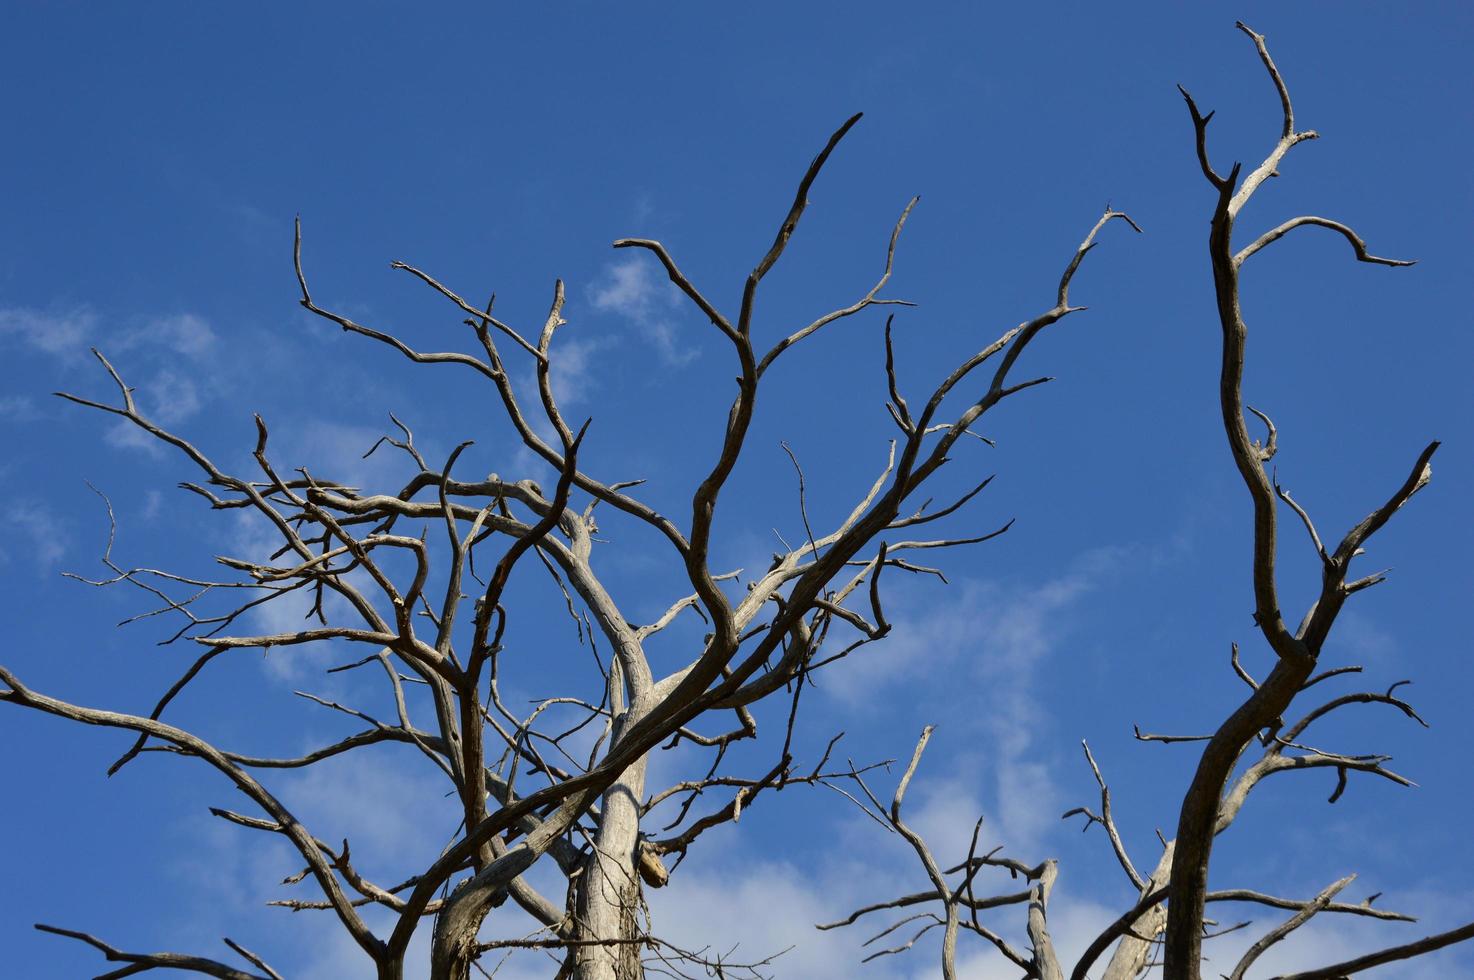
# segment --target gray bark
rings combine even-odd
[[[642,904],[641,883],[638,871],[640,839],[640,809],[644,791],[646,760],[642,759],[625,771],[602,799],[600,827],[594,841],[595,847],[586,864],[577,891],[574,938],[578,940],[624,940],[616,944],[601,945],[596,942],[574,947],[572,954],[574,980],[641,980],[643,973],[640,956],[641,946],[628,941],[642,934],[640,910]]]

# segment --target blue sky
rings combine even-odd
[[[918,392],[1001,331],[1049,307],[1061,267],[1108,200],[1146,230],[1111,226],[1075,281],[1072,300],[1091,306],[1031,347],[1028,368],[1059,378],[988,417],[996,448],[965,446],[943,488],[1000,476],[952,527],[977,531],[1019,518],[1005,537],[943,559],[951,584],[900,582],[891,607],[899,635],[821,678],[804,725],[808,752],[841,728],[856,761],[907,755],[923,723],[939,724],[912,797],[919,825],[955,851],[978,812],[1020,858],[1061,857],[1057,929],[1075,946],[1130,899],[1101,836],[1059,823],[1061,810],[1094,800],[1077,741],[1090,739],[1139,864],[1155,861],[1154,826],[1170,832],[1194,750],[1134,743],[1132,730],[1203,730],[1237,703],[1228,643],[1261,675],[1270,657],[1250,624],[1248,507],[1216,419],[1217,330],[1204,242],[1213,196],[1196,168],[1179,81],[1211,110],[1214,159],[1258,161],[1278,134],[1278,102],[1235,18],[1265,33],[1316,143],[1300,146],[1239,222],[1244,235],[1304,212],[1349,221],[1378,253],[1420,259],[1412,270],[1356,265],[1342,241],[1311,229],[1278,243],[1249,267],[1243,296],[1251,329],[1246,397],[1280,425],[1279,477],[1330,536],[1344,530],[1397,486],[1427,439],[1444,439],[1432,484],[1374,540],[1365,562],[1395,573],[1349,604],[1325,657],[1364,665],[1371,689],[1405,678],[1430,732],[1371,708],[1326,730],[1336,749],[1390,752],[1417,789],[1357,780],[1334,807],[1324,773],[1269,781],[1216,853],[1215,881],[1309,895],[1354,869],[1353,892],[1424,917],[1416,928],[1309,930],[1296,956],[1312,961],[1445,928],[1474,905],[1463,817],[1474,804],[1468,610],[1474,461],[1468,162],[1474,150],[1474,17],[1463,3],[1117,5],[843,4],[465,6],[5,4],[0,44],[7,199],[0,241],[0,487],[12,518],[0,545],[9,627],[3,662],[34,687],[81,703],[145,712],[187,652],[161,647],[157,620],[114,631],[138,600],[60,578],[63,569],[94,575],[108,525],[88,479],[113,499],[123,563],[199,570],[252,535],[175,490],[183,465],[49,392],[111,395],[86,347],[103,348],[158,417],[232,463],[250,450],[252,411],[266,415],[284,458],[390,483],[392,467],[358,458],[398,414],[434,456],[474,437],[466,466],[540,479],[471,378],[413,369],[301,312],[290,262],[292,217],[300,213],[313,292],[326,305],[438,348],[465,340],[455,310],[387,263],[404,259],[473,297],[492,292],[509,323],[540,324],[556,277],[569,284],[561,384],[569,415],[593,417],[587,465],[611,479],[651,477],[648,500],[674,514],[712,451],[735,370],[711,327],[672,297],[647,256],[607,248],[619,236],[658,238],[727,307],[770,240],[804,166],[843,118],[866,112],[821,177],[795,243],[767,282],[755,330],[769,333],[863,294],[879,271],[890,226],[913,193],[923,197],[904,233],[889,294],[920,303],[896,318],[901,383]],[[307,918],[259,908],[292,862],[205,812],[236,801],[222,781],[175,759],[147,758],[110,781],[103,772],[127,741],[8,708],[0,710],[7,851],[0,929],[10,976],[71,977],[102,966],[94,953],[29,929],[38,919],[88,930],[124,946],[210,952],[229,934],[295,977],[354,975]],[[778,976],[852,977],[862,935],[809,930],[920,876],[904,848],[826,792],[773,798],[681,869],[654,909],[681,936],[764,954],[798,941]],[[803,461],[816,524],[845,512],[882,463],[888,437],[879,313],[845,323],[776,368],[717,527],[719,561],[765,562],[773,529],[802,535],[784,439]],[[400,805],[441,791],[410,757],[385,759],[385,792],[368,766],[282,780],[287,800],[396,867],[438,847],[440,831]],[[323,682],[310,663],[246,658],[220,666],[175,716],[243,749],[264,721],[276,746],[302,747],[338,730],[289,692]],[[607,561],[637,613],[658,611],[679,594],[679,572],[643,541],[614,539]],[[546,590],[525,584],[521,642],[546,646],[556,671],[580,657]],[[1320,586],[1316,558],[1286,514],[1280,575],[1287,608],[1300,610]],[[859,975],[933,976],[932,947]],[[1470,953],[1448,955],[1412,977],[1474,968]]]

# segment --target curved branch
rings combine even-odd
[[[1344,877],[1331,884],[1295,914],[1257,940],[1241,957],[1226,980],[1242,980],[1248,968],[1270,947],[1283,939],[1328,906],[1336,895],[1357,877],[1353,874]]]
[[[1474,939],[1474,921],[1457,928],[1402,945],[1391,947],[1322,968],[1279,976],[1274,980],[1334,980],[1384,964],[1425,954],[1458,943]]]
[[[396,261],[389,263],[392,269],[407,271],[453,302],[464,312],[477,319],[485,321],[507,336],[541,363],[546,361],[545,352],[540,351],[509,326],[493,317],[487,312],[476,308],[426,273],[403,262]],[[308,299],[305,284],[303,284],[304,300]]]
[[[1358,261],[1395,267],[1405,267],[1415,265],[1417,260],[1398,260],[1376,256],[1369,253],[1364,241],[1347,225],[1328,219],[1316,216],[1301,216],[1289,220],[1262,235],[1252,243],[1233,256],[1234,264],[1241,266],[1246,259],[1280,238],[1295,228],[1306,226],[1319,226],[1338,232],[1351,244]]]
[[[736,332],[728,320],[691,282],[679,268],[663,244],[658,241],[634,238],[614,240],[612,248],[643,248],[653,253],[662,264],[671,282],[679,288],[710,320],[726,337],[735,342],[739,341]]]
[[[213,746],[196,736],[162,722],[125,714],[77,706],[30,690],[5,668],[0,666],[0,677],[10,689],[0,693],[0,699],[86,724],[133,730],[173,744],[206,761],[223,774],[276,821],[309,865],[317,882],[333,906],[339,919],[358,945],[377,961],[384,947],[353,909],[350,900],[343,892],[332,869],[324,859],[314,838],[289,810],[258,782]]]
[[[1138,891],[1145,889],[1146,883],[1133,865],[1113,819],[1110,791],[1086,741],[1082,740],[1082,746],[1086,758],[1101,792],[1101,813],[1098,817],[1083,807],[1073,809],[1064,814],[1065,819],[1079,812],[1087,817],[1086,829],[1094,822],[1100,823],[1106,831],[1116,857],[1126,875]]]
[[[1111,923],[1090,943],[1072,971],[1070,980],[1086,980],[1094,963],[1115,940],[1129,933],[1133,925],[1145,912],[1164,901],[1170,896],[1173,887],[1169,884],[1143,895],[1134,906]],[[1222,901],[1246,902],[1298,912],[1314,902],[1300,902],[1245,889],[1233,889],[1206,893],[1206,900],[1210,902]],[[1330,902],[1323,906],[1324,911],[1371,917],[1384,920],[1413,921],[1410,916],[1373,908],[1365,903],[1356,905]],[[1317,980],[1330,980],[1335,974],[1316,974]]]
[[[862,117],[864,113],[856,113],[848,119],[834,132],[806,171],[799,184],[793,204],[781,225],[770,248],[748,276],[744,289],[736,332],[745,338],[749,333],[756,288],[784,251],[808,203],[808,192],[833,151],[848,132]]]
[[[131,953],[120,950],[89,934],[39,923],[33,927],[40,931],[81,941],[101,951],[108,961],[126,963],[131,965],[101,976],[96,980],[110,980],[158,969],[181,970],[229,980],[281,980],[280,976],[256,957],[226,938],[225,942],[259,968],[266,970],[266,976],[246,972],[217,961],[202,957],[172,952],[142,953]]]
[[[894,300],[877,300],[876,296],[892,276],[895,251],[900,234],[911,211],[919,201],[919,197],[913,197],[903,210],[892,231],[888,246],[883,274],[875,284],[865,295],[849,306],[828,313],[778,342],[758,363],[757,372],[760,378],[773,361],[790,347],[811,335],[830,323],[850,316],[872,305],[914,305],[904,301]]]

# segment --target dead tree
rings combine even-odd
[[[1232,236],[1239,213],[1293,147],[1318,135],[1297,127],[1288,89],[1261,36],[1240,22],[1237,27],[1252,41],[1279,97],[1283,117],[1279,138],[1261,163],[1245,175],[1237,162],[1222,176],[1210,161],[1206,132],[1212,113],[1203,114],[1185,88],[1181,90],[1193,123],[1197,161],[1215,195],[1208,246],[1223,340],[1219,398],[1231,455],[1253,502],[1253,621],[1276,659],[1267,677],[1256,681],[1240,663],[1237,643],[1231,645],[1230,667],[1249,695],[1211,734],[1178,736],[1135,732],[1141,742],[1205,743],[1198,766],[1184,795],[1175,838],[1166,840],[1151,872],[1143,876],[1129,855],[1115,823],[1109,788],[1087,744],[1084,753],[1100,793],[1099,812],[1080,806],[1064,814],[1103,827],[1116,860],[1140,898],[1091,943],[1067,974],[1049,937],[1046,905],[1058,871],[1054,860],[1031,864],[994,853],[977,855],[977,830],[966,858],[944,871],[927,845],[901,818],[904,795],[932,732],[924,731],[888,810],[865,788],[875,818],[899,834],[915,850],[933,886],[930,890],[872,904],[820,929],[836,928],[878,912],[924,908],[883,929],[871,942],[919,921],[909,941],[871,954],[871,958],[906,951],[926,932],[942,926],[942,973],[951,980],[958,933],[971,932],[988,941],[1029,978],[1131,980],[1151,965],[1161,965],[1166,980],[1197,980],[1201,975],[1203,941],[1248,925],[1216,929],[1207,917],[1207,903],[1250,903],[1293,913],[1254,942],[1225,977],[1240,980],[1264,952],[1317,914],[1330,913],[1382,920],[1411,920],[1408,916],[1371,907],[1373,897],[1352,905],[1334,900],[1356,876],[1341,877],[1312,898],[1284,898],[1245,888],[1209,889],[1212,842],[1232,825],[1251,792],[1272,773],[1332,769],[1338,778],[1328,802],[1339,800],[1352,773],[1370,774],[1407,787],[1410,781],[1387,767],[1388,755],[1347,754],[1310,745],[1308,731],[1328,715],[1356,705],[1385,705],[1424,725],[1414,707],[1395,693],[1405,680],[1379,690],[1347,692],[1291,713],[1301,695],[1325,682],[1356,677],[1362,666],[1321,664],[1320,655],[1339,613],[1350,596],[1385,581],[1386,571],[1354,576],[1350,567],[1370,538],[1429,481],[1437,441],[1426,445],[1397,489],[1329,548],[1307,512],[1266,467],[1277,451],[1277,430],[1268,415],[1242,402],[1247,329],[1240,302],[1239,277],[1245,262],[1296,228],[1326,227],[1346,239],[1360,262],[1400,268],[1414,263],[1372,255],[1358,233],[1338,221],[1311,215],[1290,218],[1236,250]],[[1281,613],[1276,572],[1279,503],[1301,524],[1322,566],[1320,592],[1293,631]],[[1455,929],[1297,975],[1292,980],[1331,980],[1474,938],[1474,922]],[[1018,949],[978,917],[978,912],[1004,906],[1026,906],[1027,949]],[[977,880],[988,869],[1004,869],[1026,887],[990,895]],[[1245,412],[1252,413],[1266,429],[1263,441],[1251,438]],[[1114,947],[1102,974],[1094,966]]]
[[[667,516],[640,499],[636,481],[587,469],[579,450],[600,436],[598,426],[567,420],[550,381],[565,300],[561,281],[538,328],[521,331],[419,269],[395,262],[453,308],[472,350],[424,351],[400,335],[323,308],[309,287],[299,223],[293,249],[301,306],[323,320],[422,365],[454,366],[477,375],[527,451],[553,474],[550,483],[457,473],[464,443],[443,459],[425,459],[406,425],[379,442],[408,468],[404,482],[389,487],[352,487],[340,475],[274,458],[267,421],[257,416],[253,472],[231,472],[185,438],[144,415],[119,369],[95,352],[117,391],[112,401],[64,393],[69,401],[119,417],[184,456],[200,475],[183,487],[220,514],[252,513],[272,530],[274,553],[219,557],[224,574],[209,578],[129,566],[105,552],[108,575],[92,584],[136,587],[179,625],[171,640],[198,651],[150,710],[138,714],[77,705],[32,688],[8,668],[0,668],[0,700],[71,720],[137,734],[110,773],[147,753],[174,753],[212,766],[245,797],[253,812],[211,808],[242,831],[285,837],[304,866],[288,883],[315,890],[274,902],[292,910],[319,910],[350,935],[381,980],[402,978],[411,936],[423,925],[432,928],[431,977],[464,980],[485,954],[512,949],[542,950],[558,959],[559,975],[584,980],[632,980],[654,959],[670,974],[758,975],[767,961],[734,964],[709,951],[681,949],[661,939],[643,909],[643,887],[660,887],[691,845],[786,785],[859,781],[863,769],[793,757],[794,724],[806,678],[889,633],[881,577],[935,571],[911,558],[918,551],[980,543],[1007,530],[948,537],[928,533],[987,487],[987,479],[945,506],[929,509],[921,492],[961,441],[998,403],[1050,379],[1014,377],[1020,358],[1038,334],[1072,313],[1070,282],[1104,226],[1125,215],[1107,208],[1069,260],[1048,308],[968,356],[920,400],[904,398],[898,386],[889,320],[884,335],[887,408],[898,430],[872,484],[856,493],[850,514],[833,527],[811,527],[799,482],[805,538],[744,579],[711,563],[712,529],[722,491],[745,449],[767,370],[793,347],[871,308],[908,304],[882,296],[913,199],[894,224],[880,277],[861,297],[792,330],[759,323],[755,304],[762,282],[781,257],[805,210],[811,185],[859,115],[840,126],[807,170],[769,248],[745,279],[736,312],[719,309],[658,241],[624,238],[613,247],[645,250],[732,353],[738,384],[704,478],[689,491],[689,516]],[[445,780],[460,826],[444,853],[406,881],[380,882],[369,876],[375,856],[314,834],[268,786],[270,773],[393,744],[412,747]],[[331,670],[381,673],[386,716],[308,694],[356,728],[337,741],[297,757],[262,757],[246,746],[217,746],[169,722],[169,707],[219,658],[287,647],[318,649]],[[523,710],[506,702],[498,685],[508,621],[520,613],[503,599],[512,576],[547,576],[573,616],[567,631],[595,647],[589,677],[566,680],[566,689]],[[597,516],[610,515],[658,539],[687,584],[655,621],[641,624],[623,612],[636,597],[595,570]],[[227,940],[249,969],[190,954],[126,951],[83,932],[43,924],[37,928],[91,944],[128,974],[169,967],[220,977],[277,976],[260,957]],[[751,706],[765,699],[786,700],[787,728],[770,735],[772,767],[747,777],[721,771],[730,744],[760,736]],[[647,642],[686,612],[703,617],[710,631],[677,669],[657,670],[646,655]],[[683,743],[705,747],[711,762],[672,787],[646,787],[647,761],[658,748]],[[541,926],[525,939],[484,939],[483,930],[508,898]],[[297,601],[309,608],[302,629],[261,633],[251,628],[262,608]],[[563,895],[538,891],[526,876],[535,863],[554,868],[567,880]],[[394,913],[388,933],[375,932],[360,911],[371,904]],[[513,379],[525,362],[536,376],[536,401],[522,398]],[[662,803],[678,811],[673,825],[657,831],[647,818]]]

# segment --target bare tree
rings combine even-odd
[[[1355,905],[1334,900],[1357,876],[1342,877],[1311,898],[1284,898],[1245,888],[1209,890],[1209,869],[1213,841],[1233,824],[1251,792],[1269,774],[1330,768],[1338,776],[1329,803],[1340,799],[1351,773],[1367,773],[1406,787],[1410,781],[1386,767],[1389,755],[1347,754],[1309,744],[1306,732],[1331,714],[1355,705],[1386,705],[1427,727],[1413,707],[1396,694],[1402,680],[1381,691],[1350,691],[1318,703],[1287,724],[1297,698],[1320,683],[1360,675],[1362,666],[1322,664],[1320,655],[1339,613],[1350,596],[1385,581],[1386,570],[1354,577],[1350,567],[1369,539],[1430,480],[1436,440],[1421,450],[1402,484],[1330,548],[1324,543],[1308,512],[1280,485],[1268,464],[1277,452],[1277,429],[1268,415],[1244,403],[1242,393],[1247,331],[1240,300],[1240,274],[1245,262],[1296,228],[1323,227],[1346,239],[1360,262],[1400,268],[1414,262],[1373,256],[1358,233],[1339,221],[1311,215],[1290,218],[1236,250],[1232,236],[1239,213],[1295,146],[1319,134],[1297,128],[1288,88],[1261,35],[1240,22],[1236,26],[1252,41],[1280,99],[1283,120],[1279,137],[1263,161],[1246,174],[1237,162],[1222,176],[1210,161],[1206,131],[1213,112],[1203,114],[1187,90],[1180,88],[1193,123],[1197,161],[1215,195],[1208,246],[1222,336],[1220,403],[1231,456],[1253,501],[1253,621],[1276,659],[1268,676],[1258,681],[1240,664],[1238,644],[1231,644],[1230,667],[1249,692],[1239,707],[1207,735],[1159,735],[1136,730],[1137,740],[1161,743],[1205,743],[1195,773],[1183,797],[1175,838],[1162,840],[1162,851],[1149,875],[1138,871],[1116,827],[1109,787],[1087,744],[1083,752],[1100,793],[1099,812],[1083,805],[1063,814],[1103,828],[1116,860],[1140,898],[1093,941],[1068,973],[1070,980],[1128,980],[1159,964],[1166,980],[1196,980],[1201,976],[1204,941],[1246,927],[1249,922],[1219,929],[1207,916],[1207,903],[1249,903],[1294,913],[1251,944],[1225,978],[1240,980],[1265,951],[1321,912],[1407,922],[1412,917],[1372,907],[1376,894]],[[855,802],[912,846],[933,885],[930,890],[877,902],[820,929],[843,927],[871,914],[922,907],[872,936],[872,943],[907,925],[915,930],[908,941],[873,953],[871,958],[906,951],[926,932],[942,926],[942,974],[954,978],[957,935],[968,930],[989,942],[1028,977],[1061,980],[1067,975],[1048,933],[1047,905],[1058,867],[1051,859],[1033,865],[994,853],[977,854],[978,830],[964,859],[944,871],[926,843],[901,817],[905,793],[932,733],[927,727],[886,811],[857,775],[869,803]],[[1281,613],[1276,566],[1279,503],[1299,520],[1322,566],[1319,594],[1292,631]],[[1338,978],[1474,938],[1474,923],[1295,976],[1294,980]],[[1028,949],[1018,949],[978,918],[983,909],[1025,905]],[[977,879],[989,869],[1002,869],[1025,881],[1025,888],[989,895]],[[1252,413],[1266,429],[1264,441],[1251,437],[1245,412]],[[1114,946],[1103,973],[1091,972]]]
[[[683,947],[661,937],[644,904],[644,889],[662,887],[693,844],[787,786],[826,784],[841,791],[913,849],[931,888],[864,907],[826,929],[902,909],[879,956],[902,952],[939,927],[943,976],[952,977],[960,934],[977,934],[1028,977],[1066,976],[1049,933],[1049,899],[1060,868],[978,850],[979,828],[959,862],[944,864],[903,817],[905,797],[931,734],[924,732],[887,807],[866,783],[872,766],[833,762],[836,734],[816,759],[798,760],[795,733],[809,676],[890,633],[882,577],[937,573],[912,553],[982,543],[1008,530],[933,536],[927,525],[953,516],[988,485],[986,478],[940,508],[916,501],[956,447],[1000,401],[1050,379],[1014,377],[1019,358],[1040,332],[1072,313],[1071,282],[1104,226],[1127,215],[1107,208],[1066,263],[1052,305],[963,360],[920,400],[907,401],[898,382],[889,319],[883,335],[887,409],[898,430],[874,479],[837,524],[815,527],[808,514],[801,463],[792,452],[804,538],[781,547],[765,570],[723,570],[711,558],[719,497],[746,451],[766,371],[791,348],[837,322],[904,301],[883,296],[913,199],[890,231],[882,272],[864,295],[799,327],[773,330],[757,322],[756,296],[798,227],[813,183],[858,116],[838,128],[803,175],[772,244],[742,283],[736,312],[721,310],[656,240],[620,239],[613,246],[643,250],[733,351],[738,385],[703,479],[688,491],[690,515],[668,516],[640,498],[639,481],[590,471],[582,452],[600,428],[566,418],[552,384],[565,295],[561,281],[537,330],[520,330],[416,267],[396,262],[463,317],[471,350],[431,351],[320,305],[309,288],[298,225],[293,258],[303,308],[420,365],[458,365],[478,376],[545,480],[456,476],[464,442],[443,458],[427,459],[404,423],[369,450],[397,453],[407,472],[394,486],[369,488],[309,466],[283,468],[258,415],[253,471],[237,474],[143,413],[119,370],[97,353],[118,394],[109,402],[65,393],[70,401],[117,416],[183,456],[201,475],[183,486],[214,511],[252,514],[272,530],[272,551],[217,558],[226,573],[208,577],[131,566],[114,558],[111,534],[97,586],[134,586],[178,626],[168,639],[198,650],[146,716],[77,705],[35,690],[0,666],[0,701],[137,735],[110,773],[151,752],[195,757],[228,778],[256,812],[211,808],[224,822],[288,841],[303,864],[275,905],[337,919],[382,980],[404,977],[411,936],[429,926],[431,977],[460,980],[517,950],[550,957],[549,971],[576,980],[632,980],[648,972],[679,976],[765,976],[775,961]],[[1223,335],[1222,409],[1232,455],[1254,502],[1254,620],[1277,659],[1268,677],[1255,681],[1232,650],[1231,665],[1250,695],[1210,736],[1137,734],[1142,741],[1207,743],[1177,824],[1150,874],[1139,872],[1118,831],[1107,781],[1086,746],[1100,804],[1067,812],[1101,828],[1139,899],[1093,942],[1068,975],[1083,980],[1113,947],[1104,977],[1137,977],[1159,953],[1169,978],[1199,977],[1203,939],[1223,933],[1207,918],[1207,903],[1249,902],[1291,914],[1250,946],[1230,976],[1241,978],[1264,951],[1321,912],[1393,921],[1408,916],[1338,899],[1350,876],[1307,899],[1207,886],[1211,847],[1265,775],[1296,769],[1334,769],[1340,791],[1353,771],[1406,784],[1381,755],[1348,755],[1310,746],[1305,732],[1328,714],[1356,704],[1382,704],[1422,721],[1396,690],[1344,693],[1285,721],[1302,691],[1361,669],[1320,665],[1319,653],[1347,597],[1383,580],[1382,573],[1353,579],[1349,567],[1368,539],[1428,480],[1432,443],[1388,500],[1327,549],[1307,513],[1274,479],[1275,425],[1241,400],[1246,333],[1237,286],[1243,262],[1294,229],[1312,224],[1340,233],[1365,263],[1410,265],[1372,255],[1349,226],[1313,215],[1290,219],[1235,252],[1231,234],[1239,212],[1294,145],[1316,134],[1296,129],[1288,92],[1260,37],[1244,26],[1282,99],[1284,126],[1274,149],[1250,174],[1216,172],[1206,149],[1206,117],[1187,95],[1200,166],[1217,195],[1209,244]],[[391,747],[411,749],[444,780],[458,826],[440,855],[409,878],[383,883],[366,872],[378,857],[316,835],[267,787],[265,773]],[[303,696],[352,723],[344,738],[297,756],[269,757],[218,746],[163,719],[171,704],[218,658],[286,646],[319,651],[331,671],[381,675],[381,714],[310,693]],[[567,609],[569,640],[587,646],[589,669],[524,710],[503,696],[508,623],[522,615],[507,591],[513,577],[543,577]],[[641,597],[596,568],[600,519],[657,540],[685,583],[660,616],[643,625],[624,613]],[[1275,566],[1278,503],[1301,520],[1323,566],[1321,594],[1292,633],[1279,610]],[[129,952],[83,931],[42,924],[38,929],[86,943],[120,966],[107,977],[167,968],[232,978],[280,976],[259,955],[226,938],[246,969],[191,953]],[[1298,976],[1340,977],[1473,937],[1474,924]],[[657,668],[647,648],[683,615],[701,616],[708,632],[674,668]],[[693,745],[709,757],[672,786],[646,786],[654,752]],[[979,914],[1022,905],[1026,945],[1011,941]],[[746,775],[730,772],[732,745],[761,742],[772,763]],[[300,607],[309,619],[301,630],[258,632],[260,612]],[[534,933],[509,938],[494,914],[509,901],[538,924]],[[782,724],[760,736],[755,707],[769,701]],[[991,895],[983,877],[1004,870],[1019,885]],[[375,931],[363,911],[371,905],[389,914],[389,931]],[[536,381],[531,399],[514,382],[526,362]],[[1267,426],[1263,442],[1250,438],[1245,409]],[[554,891],[533,884],[534,868],[561,881]]]
[[[170,638],[199,651],[146,715],[81,706],[34,689],[2,667],[0,700],[82,723],[137,733],[110,773],[151,751],[190,756],[217,770],[251,803],[254,813],[216,807],[211,812],[243,831],[284,837],[299,854],[303,869],[283,884],[314,887],[272,903],[336,918],[383,980],[398,980],[415,929],[430,923],[432,977],[467,979],[483,957],[521,948],[555,956],[558,975],[586,980],[630,980],[650,969],[672,975],[759,976],[769,963],[676,946],[660,938],[644,909],[643,889],[660,887],[691,846],[787,785],[859,784],[864,768],[830,762],[834,744],[801,766],[794,753],[794,728],[807,678],[889,633],[881,577],[937,572],[913,559],[915,552],[981,543],[1007,530],[929,537],[930,525],[954,514],[987,486],[986,479],[942,507],[915,502],[958,444],[997,404],[1049,378],[1014,379],[1019,359],[1039,333],[1081,308],[1070,303],[1071,281],[1105,225],[1128,216],[1107,208],[1069,259],[1049,306],[962,361],[918,401],[899,391],[889,320],[884,335],[887,408],[898,430],[874,479],[835,527],[814,527],[806,509],[802,468],[794,455],[804,538],[778,551],[767,568],[745,575],[713,566],[710,543],[721,493],[746,449],[765,374],[788,351],[823,330],[874,308],[909,305],[883,296],[912,200],[892,228],[881,274],[861,297],[798,327],[771,333],[754,314],[761,283],[783,254],[806,208],[810,187],[859,115],[841,125],[809,166],[769,248],[745,279],[736,313],[720,309],[657,240],[622,239],[613,246],[647,252],[732,351],[738,384],[704,479],[689,491],[690,517],[667,516],[641,500],[634,481],[589,471],[580,455],[599,427],[566,419],[551,383],[565,294],[559,281],[540,327],[521,331],[414,266],[394,263],[455,308],[475,351],[424,351],[387,329],[366,325],[320,305],[309,286],[299,222],[293,252],[301,305],[313,315],[423,365],[453,365],[478,375],[525,448],[554,475],[551,483],[457,474],[465,442],[443,459],[426,459],[405,424],[369,450],[396,451],[408,470],[402,484],[366,489],[315,467],[286,468],[274,457],[267,422],[257,415],[253,472],[234,472],[143,413],[119,369],[94,351],[117,390],[111,401],[63,393],[67,400],[118,417],[186,457],[200,475],[183,486],[215,512],[254,514],[274,535],[271,553],[219,557],[226,574],[209,578],[129,565],[114,558],[110,535],[99,586],[134,586],[178,626]],[[437,859],[404,881],[377,881],[368,872],[377,856],[315,834],[268,787],[265,776],[391,745],[410,746],[445,780],[460,826]],[[315,694],[302,694],[355,726],[340,740],[295,757],[262,757],[245,746],[220,747],[166,720],[170,706],[218,658],[285,647],[317,649],[333,671],[377,672],[387,717]],[[520,613],[503,599],[512,576],[546,576],[567,605],[569,634],[591,650],[587,677],[544,677],[562,688],[525,711],[507,702],[499,685],[507,623]],[[653,534],[687,583],[655,621],[640,624],[624,611],[637,599],[596,569],[598,517]],[[84,932],[43,924],[39,929],[88,943],[122,967],[109,977],[172,968],[225,977],[278,976],[261,958],[226,939],[250,970],[192,954],[125,951]],[[730,745],[760,736],[752,706],[769,698],[786,701],[786,725],[769,737],[772,766],[747,777],[723,771]],[[646,645],[685,613],[704,618],[710,632],[676,669],[657,670]],[[675,786],[647,787],[650,754],[680,744],[698,745],[711,758]],[[540,926],[522,938],[483,938],[490,916],[509,899]],[[255,632],[261,610],[294,608],[305,605],[308,624],[291,631]],[[530,363],[536,382],[535,404],[519,393],[511,358]],[[533,865],[556,869],[565,883],[553,894],[529,881]],[[393,913],[387,935],[370,928],[366,905]],[[658,807],[675,818],[657,830],[650,816]]]

